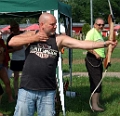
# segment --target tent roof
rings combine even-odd
[[[120,29],[120,25],[118,25],[114,27],[114,29],[119,30]]]
[[[68,5],[63,3],[58,0],[0,0],[0,17],[25,17],[38,16],[40,15],[42,11],[53,10],[57,10],[62,14],[68,17],[71,17],[71,7]]]
[[[23,29],[24,30],[39,30],[39,25],[37,24],[33,24]]]
[[[10,26],[10,25],[7,26],[1,29],[1,31],[5,31],[9,30]]]

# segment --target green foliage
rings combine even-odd
[[[73,22],[79,22],[83,21],[90,24],[91,19],[90,14],[91,16],[90,11],[91,7],[90,6],[90,0],[59,0],[65,3],[70,5],[72,8],[72,16]],[[93,5],[93,22],[97,17],[101,17],[105,19],[105,23],[107,23],[108,15],[110,14],[109,5],[107,0],[92,0],[93,4],[92,7]],[[119,17],[120,9],[120,0],[110,0],[112,8],[116,23],[120,23],[120,15]],[[9,24],[11,19],[12,18],[1,18],[0,23],[1,24]],[[18,22],[19,23],[26,23],[26,18],[20,18],[16,19]],[[35,23],[38,22],[38,17],[37,19],[33,18],[31,18],[27,17],[29,18],[31,23]]]
[[[72,7],[72,14],[73,22],[81,22],[79,21],[83,20],[88,23],[90,24],[90,12],[91,8],[90,5],[90,0],[61,0],[64,2],[68,4]],[[92,8],[93,14],[93,22],[97,17],[101,17],[105,19],[105,23],[107,23],[108,15],[110,14],[109,5],[107,0],[92,0],[93,5],[92,6],[93,10]],[[120,15],[119,17],[120,9],[120,0],[110,0],[113,12],[116,22],[116,23],[120,23]]]
[[[90,25],[87,23],[83,25],[82,30],[83,38],[84,40],[87,33],[90,29]]]
[[[119,43],[120,41],[120,30],[118,30],[118,35],[115,36],[115,38]],[[104,37],[104,40],[107,41],[109,37],[108,35],[108,37]]]
[[[89,87],[89,79],[86,77],[73,76],[72,81],[72,85],[71,89],[69,86],[69,90],[76,92],[80,94],[80,96],[77,96],[73,98],[71,97],[65,97],[66,111],[66,116],[119,116],[120,114],[120,107],[119,103],[120,99],[120,94],[119,90],[120,86],[120,79],[118,78],[112,77],[114,78],[106,77],[104,78],[102,84],[103,86],[102,91],[103,91],[101,95],[101,100],[100,98],[101,103],[105,109],[105,111],[103,112],[92,112],[89,105],[90,92]],[[65,80],[69,79],[69,77],[66,77]],[[61,115],[59,116],[62,116],[62,112],[61,110]]]
[[[103,37],[105,42],[106,41],[108,40],[108,37]]]
[[[15,20],[20,24],[27,23],[27,21],[25,20],[29,19],[30,21],[30,23],[37,23],[38,22],[38,18],[1,18],[0,21],[1,26],[3,24],[11,24],[9,23],[13,20]]]

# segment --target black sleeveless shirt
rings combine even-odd
[[[45,42],[39,42],[31,43],[26,50],[26,58],[25,63],[23,69],[21,80],[20,87],[21,88],[32,90],[55,90],[56,88],[56,69],[59,55],[59,51],[57,46],[56,39],[55,35],[53,35]]]

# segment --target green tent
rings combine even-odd
[[[29,17],[27,18],[32,17],[36,17],[38,18],[41,13],[44,12],[49,12],[55,16],[58,22],[57,23],[57,31],[58,33],[60,29],[59,28],[59,24],[61,16],[64,20],[65,27],[68,27],[65,25],[67,25],[66,21],[70,23],[70,26],[72,26],[71,23],[72,25],[71,14],[71,6],[68,5],[59,1],[60,0],[0,0],[0,18],[3,17],[1,18],[10,17]],[[68,20],[65,20],[66,19]],[[72,27],[71,28],[72,30]]]
[[[58,0],[0,0],[0,17],[26,17],[37,16],[43,11],[47,11],[52,10],[50,11],[58,10],[60,14],[62,14],[68,17],[71,17],[71,7],[68,5],[63,3]]]

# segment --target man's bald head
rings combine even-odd
[[[51,19],[57,19],[51,14],[46,12],[46,13],[41,14],[39,18],[39,25],[41,23],[45,23],[47,21]]]
[[[42,16],[39,17],[39,30],[45,33],[46,33],[47,36],[55,34],[56,29],[57,25],[56,27],[56,21],[57,23],[55,16],[51,15],[53,14],[48,13],[44,13],[40,15]]]

